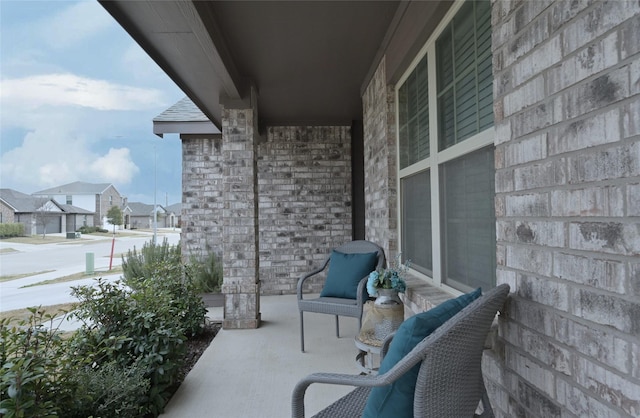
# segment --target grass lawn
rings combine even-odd
[[[17,324],[21,321],[26,320],[32,315],[31,311],[27,307],[22,309],[12,310],[10,311],[0,312],[0,320],[9,319],[11,324]],[[72,311],[75,307],[76,303],[68,303],[64,304],[60,304],[47,306],[42,306],[37,309],[42,310],[47,314],[51,315],[54,317],[61,316],[65,311],[68,312]]]
[[[94,273],[88,274],[81,272],[57,278],[53,279],[46,280],[21,287],[23,288],[49,284],[65,282],[88,278],[97,278],[106,275],[118,274],[123,272],[122,266],[118,265],[107,271],[94,271]]]

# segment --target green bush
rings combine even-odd
[[[24,236],[24,224],[20,223],[0,223],[0,238],[15,237],[20,236]]]
[[[206,309],[193,280],[185,272],[184,266],[169,256],[162,261],[156,259],[143,275],[112,284],[98,278],[95,286],[84,286],[73,288],[73,294],[80,300],[73,314],[83,325],[71,336],[64,339],[52,328],[53,318],[33,308],[31,318],[17,326],[11,326],[8,320],[0,320],[0,400],[0,415],[4,417],[40,417],[61,416],[73,418],[124,416],[128,418],[158,416],[172,393],[185,357],[185,342],[188,336],[197,334],[203,330]],[[164,245],[165,254],[175,254],[175,249]],[[48,328],[38,325],[47,320],[51,321]]]
[[[200,293],[215,292],[219,292],[223,283],[223,271],[220,259],[215,253],[209,252],[202,262],[193,256],[187,268],[188,274],[192,277]]]
[[[135,248],[127,252],[126,256],[122,256],[122,261],[123,275],[125,279],[130,280],[154,277],[159,263],[164,262],[178,266],[182,264],[180,244],[174,245],[170,245],[165,237],[162,244],[156,244],[151,241],[145,243],[140,251]]]
[[[106,233],[110,232],[106,229],[96,226],[81,226],[77,231],[83,234],[87,234],[99,232],[100,233]]]
[[[70,358],[65,349],[66,345],[53,325],[52,315],[47,315],[35,308],[30,308],[31,314],[27,320],[20,321],[17,325],[11,324],[9,319],[0,320],[0,360],[2,364],[0,371],[0,414],[6,418],[19,417],[42,417],[57,416],[64,410],[63,405],[72,399],[73,387],[70,378]],[[49,327],[42,325],[48,321]]]

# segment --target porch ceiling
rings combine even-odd
[[[161,1],[99,0],[103,6],[220,129],[221,101],[248,100],[251,85],[257,87],[259,120],[262,125],[295,124],[347,124],[362,118],[361,91],[363,83],[368,79],[400,11],[406,7],[400,1]]]

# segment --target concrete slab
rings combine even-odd
[[[355,318],[340,318],[341,337],[336,339],[334,316],[322,314],[305,313],[305,353],[300,352],[299,317],[295,295],[261,297],[262,327],[254,330],[221,330],[189,374],[169,403],[161,417],[166,418],[204,417],[237,418],[280,418],[290,416],[291,392],[296,383],[306,375],[316,372],[360,373],[354,361],[357,353],[354,343],[358,322]],[[312,415],[353,388],[315,384],[310,387],[305,398],[307,417]],[[209,308],[210,317],[222,317],[222,308]]]

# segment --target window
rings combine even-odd
[[[70,195],[66,195],[66,204],[68,205],[72,205],[72,196]]]
[[[495,286],[496,254],[494,194],[495,174],[494,162],[491,33],[491,6],[489,0],[457,2],[397,86],[398,143],[400,194],[400,242],[403,258],[411,260],[412,269],[439,284],[443,284],[465,292],[480,286],[487,289]]]
[[[112,206],[113,204],[113,197],[111,194],[109,197],[109,205]]]

